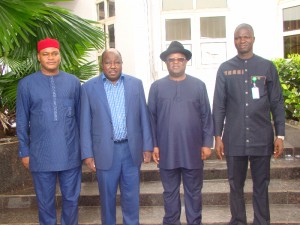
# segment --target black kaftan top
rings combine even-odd
[[[150,111],[154,136],[154,146],[160,147],[160,160],[159,167],[165,169],[172,169],[182,167],[189,169],[197,169],[202,168],[203,164],[201,157],[201,147],[212,147],[213,143],[213,126],[210,107],[205,84],[200,80],[194,77],[187,75],[185,80],[181,81],[176,81],[170,80],[168,76],[156,81],[151,85],[148,103]]]
[[[246,60],[241,59],[237,56],[221,64],[217,73],[214,97],[213,110],[214,127],[216,136],[223,136],[224,149],[225,155],[232,156],[241,156],[250,155],[263,156],[272,154],[274,146],[274,138],[273,127],[271,121],[271,116],[274,121],[276,135],[284,136],[285,132],[285,123],[284,100],[282,94],[281,86],[276,68],[272,62],[256,55],[251,58]],[[252,92],[253,87],[257,87],[258,91],[256,94]]]

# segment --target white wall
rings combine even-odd
[[[254,53],[266,58],[271,59],[275,57],[282,57],[283,45],[281,29],[282,31],[282,22],[279,17],[277,9],[277,1],[273,0],[263,0],[265,1],[257,0],[246,1],[244,0],[228,0],[228,3],[230,12],[228,18],[227,28],[229,32],[229,39],[230,43],[229,48],[230,55],[235,55],[235,50],[233,40],[233,34],[234,30],[238,24],[243,23],[248,23],[253,27],[256,39],[254,45]]]
[[[132,0],[128,1],[124,0],[116,0],[116,6],[115,35],[116,47],[121,53],[123,60],[123,72],[131,75],[135,76],[143,81],[144,85],[146,96],[150,87],[151,81],[151,75],[150,73],[151,69],[150,60],[152,52],[151,51],[151,47],[149,37],[150,26],[149,21],[148,8],[149,6],[146,0]]]
[[[82,18],[90,20],[97,21],[97,17],[96,4],[94,0],[74,0],[72,1],[67,2],[63,2],[55,3],[58,5],[69,10],[73,13]],[[96,63],[98,59],[97,55],[97,51],[91,51],[93,52],[89,52],[89,56],[87,58],[88,61],[95,61],[95,63]]]
[[[165,50],[162,46],[162,23],[161,0],[116,0],[115,35],[116,47],[121,53],[123,57],[123,72],[136,76],[142,80],[145,88],[146,96],[152,81],[167,75],[167,71],[162,69],[162,63],[159,57],[160,53]],[[282,7],[288,7],[300,4],[300,0],[253,0],[249,1],[243,0],[227,0],[228,8],[226,12],[227,48],[227,60],[237,54],[234,45],[233,33],[237,25],[241,23],[248,23],[253,26],[256,39],[254,45],[254,53],[268,59],[283,57],[283,43],[282,20]],[[79,16],[94,20],[96,19],[96,4],[94,0],[77,0],[70,2],[64,2],[59,4],[70,9]],[[206,83],[209,94],[210,101],[212,102],[216,72],[219,65],[212,66],[187,68],[187,73],[200,78]],[[209,11],[204,13],[209,16]],[[197,51],[192,53],[197,56]]]
[[[97,20],[97,16],[96,5],[95,0],[75,0],[67,2],[63,2],[55,3],[58,5],[65,8],[70,10],[71,11],[75,14],[83,18],[92,20],[96,21]]]

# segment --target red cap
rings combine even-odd
[[[60,47],[59,42],[55,39],[47,38],[38,42],[37,47],[38,52],[39,52],[44,49],[50,47],[58,48],[59,49]]]

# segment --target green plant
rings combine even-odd
[[[39,63],[36,56],[37,55],[36,46],[38,41],[47,37],[55,38],[60,41],[62,59],[60,68],[65,71],[73,74],[83,81],[98,73],[98,66],[97,62],[90,62],[85,59],[90,51],[103,49],[105,41],[105,34],[102,29],[98,27],[96,22],[84,19],[79,17],[67,10],[52,3],[70,0],[2,0],[0,2],[0,69],[0,113],[0,124],[5,130],[8,120],[4,115],[14,115],[17,85],[20,79],[38,70],[39,70]]]
[[[295,120],[300,121],[300,55],[296,54],[288,55],[288,59],[279,58],[273,60],[273,61],[277,68],[279,75],[283,92],[283,95],[285,100],[285,104],[286,118]]]

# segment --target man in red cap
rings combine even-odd
[[[41,66],[40,70],[22,79],[18,84],[17,97],[16,119],[17,123],[17,133],[19,140],[19,155],[25,168],[29,168],[32,174],[39,210],[39,221],[41,225],[57,225],[55,201],[56,183],[58,178],[62,197],[62,202],[61,225],[78,225],[78,200],[80,192],[81,176],[81,162],[79,142],[79,119],[80,97],[80,81],[75,76],[59,70],[60,60],[61,62],[59,41],[48,38],[39,41],[37,46],[38,52],[37,56]]]

